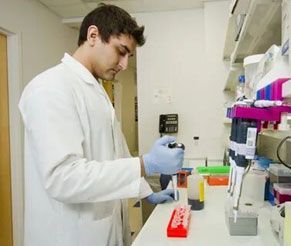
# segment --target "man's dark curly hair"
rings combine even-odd
[[[137,22],[126,11],[116,6],[112,5],[100,4],[97,8],[90,12],[84,19],[81,25],[80,29],[78,42],[78,46],[81,46],[87,39],[87,34],[88,28],[92,25],[97,26],[102,41],[108,43],[110,36],[119,36],[123,34],[132,36],[135,40],[138,46],[142,46],[145,42],[145,38],[143,34],[144,30],[144,26],[138,26]]]

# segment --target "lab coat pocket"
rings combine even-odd
[[[108,245],[109,237],[112,225],[112,220],[113,216],[112,215],[99,220],[92,220],[80,219],[78,224],[79,228],[79,245],[90,246],[103,246]]]

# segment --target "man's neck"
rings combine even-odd
[[[84,46],[83,44],[82,46],[78,47],[78,49],[74,52],[73,57],[84,66],[94,75],[92,67],[89,61],[87,51]]]

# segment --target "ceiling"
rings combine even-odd
[[[202,8],[204,2],[215,1],[215,0],[104,0],[103,1],[97,0],[37,0],[48,8],[57,15],[62,18],[63,22],[72,27],[78,28],[83,18],[87,13],[96,8],[98,4],[102,2],[104,3],[116,5],[124,9],[130,13],[151,12],[156,12],[169,11],[190,9],[197,8]],[[216,0],[217,2],[222,0]]]

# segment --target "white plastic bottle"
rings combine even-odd
[[[195,171],[193,171],[193,174],[189,175],[187,178],[187,186],[188,200],[188,204],[191,205],[191,209],[194,210],[200,210],[204,208],[204,180],[202,176],[200,175]]]
[[[245,77],[244,75],[240,75],[238,78],[238,82],[236,92],[236,100],[238,101],[243,99],[245,95]]]

